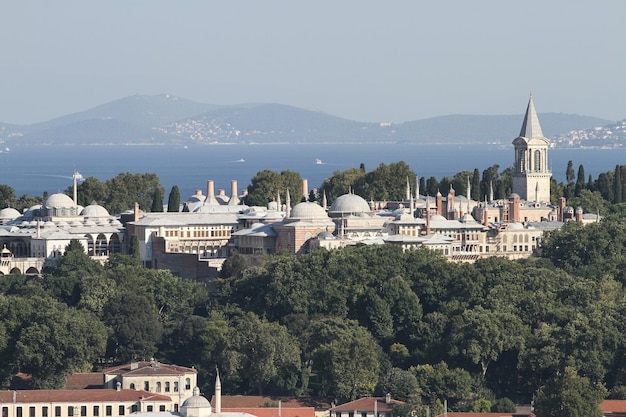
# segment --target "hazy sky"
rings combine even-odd
[[[166,93],[205,103],[228,104],[251,102],[274,102],[312,109],[355,120],[399,122],[449,114],[522,114],[532,89],[537,111],[584,114],[615,120],[626,118],[626,1],[552,0],[503,1],[331,0],[300,1],[224,0],[118,0],[96,1],[74,0],[3,1],[0,5],[0,123],[32,123],[83,110],[130,95]]]

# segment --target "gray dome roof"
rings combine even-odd
[[[312,202],[303,202],[298,204],[291,210],[290,217],[291,219],[307,221],[320,220],[329,220],[325,210],[321,206],[316,203]]]
[[[21,216],[21,213],[17,210],[13,208],[8,207],[1,210],[0,211],[0,219],[7,220],[13,220]]]
[[[369,204],[361,197],[357,195],[353,194],[345,194],[335,199],[330,208],[328,213],[346,214],[369,213],[370,209]]]
[[[97,204],[93,203],[83,209],[81,213],[82,217],[97,218],[106,218],[110,217],[109,212],[103,207]]]
[[[211,404],[204,396],[200,395],[199,390],[196,386],[193,391],[193,396],[189,398],[183,402],[182,407],[187,408],[211,408]]]
[[[56,208],[73,207],[75,206],[73,200],[68,196],[62,193],[55,193],[48,198],[45,203],[45,207],[50,208]]]

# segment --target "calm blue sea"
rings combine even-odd
[[[230,195],[230,180],[237,180],[240,193],[258,171],[265,169],[297,171],[308,180],[310,188],[317,187],[336,170],[344,170],[364,163],[368,171],[383,163],[404,161],[420,176],[441,178],[463,170],[484,169],[498,163],[502,170],[513,164],[513,147],[454,145],[343,145],[199,145],[186,148],[169,146],[69,147],[15,147],[0,154],[0,183],[12,186],[18,196],[25,194],[39,195],[46,191],[52,193],[65,190],[72,183],[71,176],[75,169],[86,177],[93,176],[103,181],[122,172],[140,173],[153,172],[158,175],[168,194],[173,185],[178,185],[184,198],[199,189],[206,193],[206,180],[214,180],[216,190],[222,188]],[[576,172],[579,165],[583,163],[587,177],[611,170],[618,164],[626,164],[626,149],[612,150],[557,150],[549,150],[550,166],[557,181],[564,181],[567,162],[573,160]],[[315,159],[320,159],[323,164],[316,164]]]

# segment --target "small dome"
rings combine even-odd
[[[515,193],[512,193],[509,197],[509,199],[520,199],[520,198],[519,194]]]
[[[312,202],[303,202],[296,205],[291,211],[290,217],[291,219],[307,221],[322,220],[329,220],[325,210],[321,206],[316,203]]]
[[[96,226],[96,223],[94,221],[87,219],[85,221],[84,219],[83,225],[86,226],[92,227]]]
[[[196,386],[193,391],[193,396],[184,401],[182,405],[183,408],[211,408],[211,404],[204,396],[200,395],[199,389]]]
[[[50,208],[58,208],[73,207],[75,206],[73,200],[68,196],[62,193],[55,193],[48,198],[45,203],[45,207]]]
[[[516,222],[514,223],[510,223],[509,226],[509,230],[516,231],[524,230],[524,226],[520,223]]]
[[[110,217],[110,215],[108,211],[103,207],[99,205],[94,202],[83,209],[81,213],[82,216],[91,218],[93,217],[97,218],[102,217]]]
[[[21,216],[21,213],[17,210],[9,207],[1,210],[0,211],[0,220],[13,220]]]
[[[444,216],[435,214],[436,215],[431,215],[430,220],[433,221],[445,221],[447,220]]]
[[[54,222],[50,221],[46,221],[42,226],[42,227],[47,228],[55,228],[57,227]]]
[[[370,213],[370,207],[368,203],[361,197],[357,195],[353,194],[346,194],[336,198],[329,209],[329,214],[345,214]]]

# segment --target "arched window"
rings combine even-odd
[[[534,171],[540,171],[542,170],[541,161],[541,151],[537,150],[535,150],[534,155]]]

